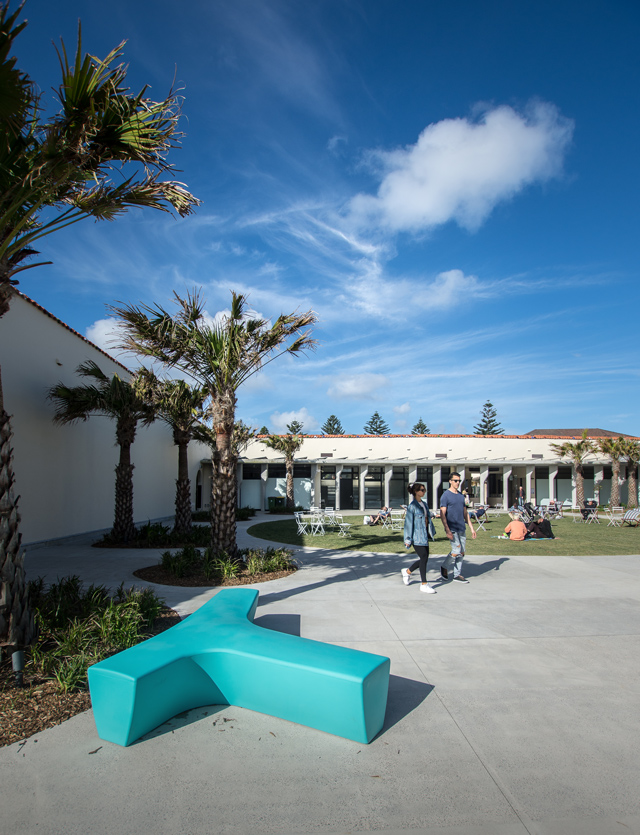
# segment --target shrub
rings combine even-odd
[[[29,587],[40,633],[36,643],[29,648],[28,665],[44,677],[56,680],[63,691],[87,688],[86,672],[89,665],[140,642],[145,637],[144,628],[151,625],[161,610],[163,602],[150,588],[125,590],[123,583],[112,598],[104,586],[91,585],[85,591],[77,575],[61,579],[46,588],[42,578],[33,581]]]

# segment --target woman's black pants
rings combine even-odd
[[[426,584],[426,577],[427,563],[429,555],[429,546],[413,545],[414,549],[419,558],[420,559],[410,566],[409,571],[412,572],[419,566],[421,582]]]

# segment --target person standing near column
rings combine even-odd
[[[406,510],[404,526],[404,543],[406,548],[413,547],[419,559],[409,567],[401,570],[403,582],[409,585],[411,572],[419,568],[421,580],[420,592],[435,594],[435,590],[427,583],[426,575],[429,547],[428,528],[431,520],[429,508],[423,499],[426,491],[425,485],[417,482],[409,485],[408,489],[413,498]]]
[[[445,563],[451,556],[453,563],[453,580],[462,583],[468,583],[467,579],[461,574],[462,563],[465,555],[466,537],[466,525],[468,524],[471,529],[473,539],[477,538],[476,533],[469,518],[463,495],[459,491],[461,479],[459,473],[454,472],[450,475],[449,484],[449,489],[443,493],[440,503],[440,516],[447,537],[451,542],[451,550],[445,559]],[[442,577],[448,580],[448,571],[444,564],[441,568]]]

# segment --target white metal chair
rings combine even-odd
[[[468,514],[469,518],[477,523],[478,527],[482,529],[484,532],[488,532],[483,524],[488,520],[485,508],[482,505],[477,508],[473,509],[468,509]]]
[[[612,526],[621,526],[623,521],[624,513],[624,508],[621,506],[616,506],[612,507],[605,507],[605,513],[609,521],[608,522],[607,527]]]
[[[309,521],[309,517],[305,518],[301,512],[295,512],[294,517],[297,524],[297,533],[300,535],[304,535],[308,533]]]
[[[323,525],[323,516],[317,513],[311,515],[310,520],[311,536],[324,535],[325,533]]]
[[[389,517],[390,527],[393,530],[402,530],[404,525],[404,512],[400,510],[392,510]]]

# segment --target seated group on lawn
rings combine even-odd
[[[522,541],[526,539],[554,539],[555,537],[552,531],[550,522],[542,517],[527,524],[523,522],[517,513],[511,512],[509,515],[511,520],[505,529],[505,534],[509,534],[509,539],[513,541]]]

